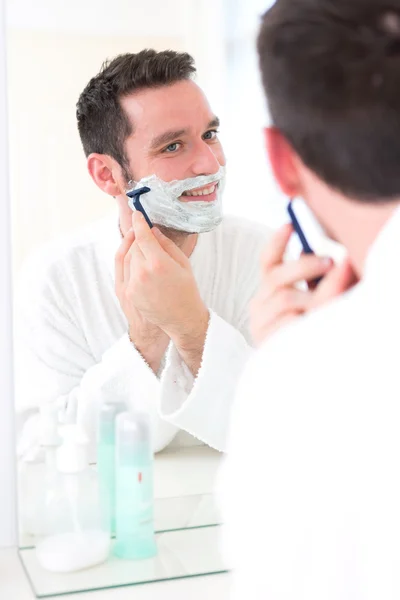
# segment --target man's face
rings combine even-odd
[[[167,182],[195,177],[201,175],[214,175],[225,162],[225,157],[217,133],[219,122],[212,112],[202,90],[192,81],[183,81],[168,86],[136,92],[122,99],[121,105],[133,125],[133,133],[125,142],[125,152],[129,161],[131,176],[136,182],[143,178],[154,174],[161,179]],[[197,190],[192,190],[190,194],[205,190],[212,192],[201,196],[202,201],[214,201],[216,197],[215,185]],[[186,202],[192,199],[185,193],[179,200]]]

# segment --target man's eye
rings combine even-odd
[[[176,152],[180,145],[181,144],[177,142],[171,144],[164,149],[163,152],[171,153]]]
[[[219,132],[218,130],[211,130],[209,131],[208,131],[204,134],[203,139],[208,140],[212,140],[216,138]]]

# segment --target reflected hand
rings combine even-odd
[[[133,226],[135,239],[124,259],[124,303],[128,310],[138,311],[143,319],[162,331],[180,346],[190,345],[192,339],[200,337],[206,332],[209,318],[208,310],[202,300],[187,256],[169,239],[156,228],[150,229],[140,213],[136,211],[133,215]]]
[[[162,358],[167,349],[170,340],[167,334],[157,326],[145,319],[130,300],[129,295],[130,273],[129,263],[130,263],[129,253],[135,241],[135,235],[132,228],[125,236],[115,257],[116,293],[123,311],[127,319],[129,327],[129,336],[131,341],[156,374],[159,370]]]
[[[250,328],[254,343],[258,346],[273,333],[294,319],[320,306],[349,289],[358,281],[348,258],[341,265],[335,265],[331,259],[318,257],[314,255],[303,255],[296,261],[283,262],[283,258],[293,230],[292,225],[286,225],[277,231],[267,246],[262,259],[262,270],[263,274],[260,289],[250,305]],[[295,285],[303,281],[310,282],[320,277],[324,278],[315,289],[311,286],[305,291],[298,289]]]

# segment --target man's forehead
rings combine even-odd
[[[193,81],[184,81],[158,88],[141,90],[121,99],[121,105],[133,125],[135,131],[143,130],[154,135],[160,135],[166,131],[175,129],[179,130],[183,129],[188,130],[200,127],[207,127],[208,123],[214,120],[215,116],[211,109],[205,96],[199,87]]]

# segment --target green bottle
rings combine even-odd
[[[150,422],[148,415],[140,413],[126,412],[118,415],[116,419],[116,542],[113,553],[120,558],[133,559],[146,559],[155,556],[157,552],[154,531],[153,459],[151,439]]]
[[[116,447],[115,442],[115,421],[118,414],[126,410],[126,406],[124,402],[114,403],[108,402],[102,404],[99,411],[97,434],[97,469],[99,481],[101,503],[102,507],[102,512],[112,536],[116,534],[115,507],[115,451]]]

